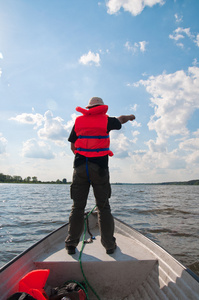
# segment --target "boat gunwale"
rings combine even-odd
[[[169,252],[163,247],[155,242],[154,241],[143,234],[129,225],[119,219],[115,217],[114,218],[115,220],[120,223],[127,227],[131,230],[135,232],[137,236],[141,237],[141,239],[143,239],[151,243],[151,244],[155,244],[155,246],[160,248],[160,250],[162,250],[174,260],[179,266],[183,268],[184,272],[185,271],[194,279],[199,283],[199,276],[190,269],[187,267],[186,267],[179,261]],[[138,239],[138,241],[142,243],[143,242]]]
[[[69,222],[67,222],[51,232],[41,239],[29,247],[25,250],[23,251],[18,255],[12,259],[7,263],[0,268],[0,273],[2,272],[9,267],[13,263],[19,259],[24,255],[37,246],[45,240],[47,239],[52,235],[65,227],[68,226]]]
[[[119,219],[115,217],[113,218],[119,223],[117,224],[121,224],[124,226],[128,228],[132,231],[139,237],[142,239],[136,239],[144,245],[144,243],[140,240],[145,240],[159,248],[161,250],[162,250],[168,255],[185,271],[195,280],[199,283],[199,276],[187,267],[186,267],[180,262],[171,254],[163,247],[158,244],[150,239],[140,232],[124,222]],[[68,226],[69,222],[67,222],[51,232],[41,239],[22,252],[0,268],[0,273],[7,269],[7,268],[19,259],[24,255],[33,249],[51,236],[55,233],[64,228]],[[93,212],[92,215],[97,215],[97,212]]]

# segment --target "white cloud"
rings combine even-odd
[[[35,139],[30,139],[23,143],[23,147],[22,154],[24,157],[30,158],[34,158],[39,159],[37,158],[46,159],[51,159],[55,158],[55,154],[51,151],[50,146],[42,141],[38,141]]]
[[[182,43],[177,43],[176,45],[182,49],[184,48],[184,44]]]
[[[133,47],[129,41],[127,41],[124,46],[125,46],[127,50],[133,52],[131,53],[135,53],[137,51],[138,45],[137,43],[134,43]]]
[[[46,140],[50,140],[58,144],[63,146],[63,142],[61,141],[67,140],[68,132],[71,130],[77,116],[75,113],[71,115],[71,120],[69,120],[65,125],[63,119],[57,116],[58,117],[53,117],[53,113],[51,111],[47,111],[44,115],[44,116],[40,114],[26,113],[21,114],[11,118],[10,119],[18,122],[22,124],[28,124],[37,125],[33,128],[36,129],[43,125],[43,128],[38,129],[38,138]]]
[[[183,20],[183,16],[181,16],[176,13],[174,16],[175,16],[176,23],[181,23]]]
[[[2,133],[0,133],[0,155],[5,153],[6,152],[6,148],[7,142],[6,137],[5,139],[2,135]]]
[[[161,0],[120,0],[109,0],[106,5],[108,9],[108,13],[111,14],[115,14],[119,12],[122,7],[124,10],[129,12],[134,16],[138,15],[144,10],[145,6],[147,6],[151,7],[157,4],[163,5],[165,1]]]
[[[141,51],[143,54],[146,50],[146,45],[149,43],[145,41],[141,41],[137,43],[135,42],[132,46],[131,43],[128,41],[127,41],[124,46],[125,46],[127,50],[131,52],[133,54],[135,54],[137,51]]]
[[[151,102],[154,109],[154,114],[149,121],[148,126],[150,130],[155,130],[157,134],[159,140],[164,141],[169,137],[179,135],[183,136],[188,135],[189,131],[186,127],[187,122],[195,109],[199,108],[199,68],[195,67],[189,67],[187,74],[182,70],[176,72],[172,74],[163,74],[156,77],[152,76],[147,80],[142,80],[138,83],[145,86],[148,93],[152,94]]]
[[[188,37],[190,39],[199,47],[199,35],[198,33],[195,37],[195,35],[191,33],[190,28],[185,28],[179,27],[173,31],[173,34],[171,34],[170,33],[169,38],[175,40],[177,45],[178,46],[182,48],[184,48],[184,44],[181,42],[177,42],[180,40],[185,39],[183,38]]]
[[[140,132],[136,130],[137,131],[133,131],[132,134],[134,136],[136,136],[140,134]]]
[[[149,151],[151,153],[156,153],[154,152],[161,153],[166,153],[167,149],[167,143],[165,141],[159,140],[155,142],[155,141],[151,139],[151,141],[150,139],[147,143],[146,141],[146,145],[148,145]]]
[[[187,151],[199,150],[199,138],[191,138],[193,139],[189,139],[184,141],[180,143],[179,148]]]
[[[132,127],[141,127],[141,123],[139,123],[135,120],[132,122],[131,123]]]
[[[90,51],[88,53],[81,56],[79,60],[79,64],[80,63],[84,65],[90,65],[95,64],[96,66],[100,66],[100,58],[99,53],[96,53],[96,54]]]
[[[187,127],[187,124],[192,115],[195,110],[199,109],[199,68],[195,67],[190,67],[187,72],[182,70],[171,74],[164,74],[157,76],[152,76],[147,79],[149,80],[142,80],[138,83],[146,87],[147,92],[152,95],[150,97],[151,105],[154,109],[154,113],[149,122],[148,123],[148,128],[155,131],[157,135],[156,139],[151,139],[145,143],[148,148],[147,152],[142,152],[142,155],[134,152],[130,153],[135,169],[137,165],[137,172],[143,168],[143,170],[155,178],[158,173],[162,174],[165,172],[172,177],[183,169],[188,174],[193,175],[191,171],[194,165],[199,163],[199,129],[193,133],[193,138],[190,138],[190,133]],[[168,173],[175,169],[176,173]],[[178,175],[181,176],[180,172]]]
[[[129,110],[136,111],[137,110],[137,106],[139,105],[135,104],[129,108],[131,109]]]
[[[115,131],[111,131],[110,135],[111,137],[111,144],[110,148],[112,152],[113,151],[115,157],[120,158],[124,158],[129,156],[129,151],[128,153],[129,147],[129,141],[127,137],[122,133],[119,133]]]
[[[189,165],[189,163],[194,164],[199,164],[199,150],[196,151],[187,156],[186,160]]]
[[[44,122],[44,117],[40,114],[36,113],[36,114],[23,113],[19,115],[18,115],[15,117],[10,118],[10,120],[13,120],[23,124],[36,124],[35,129],[42,125],[43,120]]]
[[[197,66],[199,64],[196,58],[194,59],[192,64],[195,66]]]
[[[180,149],[186,151],[187,155],[186,154],[186,159],[187,163],[191,163],[196,164],[194,163],[199,163],[199,137],[194,138],[188,139],[180,143],[179,146]]]
[[[164,149],[162,145],[159,145],[160,149],[158,149],[158,145],[155,145],[151,139],[149,147],[150,145],[150,147],[148,151],[136,151],[131,154],[131,157],[132,163],[136,171],[136,173],[140,173],[144,172],[147,174],[148,178],[148,182],[152,182],[152,180],[158,181],[161,179],[157,177],[158,173],[163,173],[165,172],[168,177],[169,171],[170,170],[180,170],[186,168],[186,162],[183,157],[180,157],[179,154],[174,151],[169,152]],[[172,171],[171,176],[172,179],[173,174],[177,174]],[[153,178],[158,178],[156,179]]]
[[[141,41],[140,43],[139,41],[140,49],[141,52],[145,52],[146,50],[146,45],[149,43],[145,41]]]
[[[126,162],[129,158],[129,166],[135,170],[136,176],[141,178],[141,183],[144,180],[151,180],[144,177],[143,171],[156,181],[159,181],[166,176],[173,180],[177,177],[184,181],[183,176],[195,176],[193,172],[196,168],[196,164],[199,164],[199,129],[193,133],[193,137],[190,138],[191,134],[188,128],[188,122],[195,110],[199,109],[199,69],[196,65],[191,67],[186,71],[182,70],[169,74],[164,73],[158,76],[151,76],[146,80],[141,80],[133,85],[136,87],[143,85],[150,96],[150,106],[155,110],[148,123],[148,128],[156,133],[155,137],[150,139],[144,143],[147,148],[139,149],[142,151],[134,151],[129,147],[128,154],[130,158],[126,157]],[[139,131],[135,130],[132,134],[134,139],[129,142],[136,143]],[[136,120],[131,123],[133,128],[142,127]]]
[[[195,41],[196,44],[199,48],[199,34],[197,34]]]
[[[193,135],[196,135],[194,136],[199,137],[199,130],[198,128],[196,132],[193,132]]]
[[[74,112],[71,116],[71,120],[68,121],[66,125],[66,128],[68,132],[71,131],[72,127],[74,126],[75,120],[78,115],[75,113]]]
[[[68,131],[68,127],[69,129],[70,125],[66,126],[68,125],[63,124],[63,119],[59,117],[53,117],[53,115],[51,111],[47,111],[44,115],[44,127],[39,130],[38,133],[39,138],[47,140],[53,140],[54,142],[58,142],[66,139],[67,137]]]
[[[135,144],[136,144],[138,139],[137,136],[141,133],[139,131],[135,130],[136,131],[132,131],[132,135],[134,138],[134,139],[130,141]]]
[[[178,41],[180,39],[184,39],[186,35],[187,36],[190,38],[194,37],[193,36],[190,31],[190,28],[183,28],[179,27],[173,31],[173,34],[170,34],[169,37],[171,39],[175,39],[173,40]]]

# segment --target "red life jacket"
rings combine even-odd
[[[109,135],[107,132],[108,116],[106,113],[108,109],[108,105],[99,105],[101,106],[94,107],[88,110],[87,110],[77,106],[76,111],[80,112],[84,115],[76,118],[75,125],[75,131],[78,138],[75,143],[75,149],[76,147],[75,153],[78,153],[87,157],[99,157],[107,155],[113,156],[113,152],[109,150],[110,140]]]

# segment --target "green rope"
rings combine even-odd
[[[87,227],[86,221],[90,215],[94,210],[96,208],[96,204],[93,209],[88,213],[84,221],[84,232],[83,236],[82,245],[79,256],[79,260],[81,271],[85,281],[86,285],[89,286],[89,287],[94,294],[97,298],[99,300],[100,300],[100,298],[96,292],[90,284],[87,279],[83,270],[82,263],[81,259],[84,246],[85,237],[86,233]],[[87,298],[89,300],[88,295]]]

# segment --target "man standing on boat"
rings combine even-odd
[[[108,108],[100,97],[94,97],[90,99],[88,106],[84,109],[80,107],[75,108],[77,111],[82,113],[83,115],[76,118],[76,120],[68,140],[71,144],[71,149],[75,155],[74,164],[74,169],[73,178],[71,186],[71,197],[73,200],[73,204],[69,219],[69,224],[68,235],[66,238],[65,243],[68,254],[75,254],[75,249],[79,242],[80,237],[83,231],[84,225],[84,212],[86,205],[90,187],[92,185],[98,211],[98,215],[101,238],[101,243],[105,248],[107,254],[112,254],[116,247],[116,243],[114,235],[114,222],[109,203],[109,199],[111,196],[111,188],[109,180],[108,157],[113,155],[109,148],[110,141],[109,134],[110,130],[117,130],[121,129],[121,125],[129,121],[133,121],[136,117],[133,115],[123,115],[117,118],[113,117],[109,117],[106,113]]]

